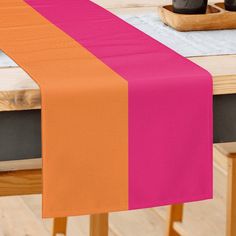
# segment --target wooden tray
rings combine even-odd
[[[191,15],[174,13],[172,5],[158,6],[158,12],[161,19],[165,24],[170,26],[178,31],[190,31],[211,30],[234,29],[236,29],[236,12],[228,11],[224,9],[224,3],[218,3],[214,4],[208,5],[207,14],[193,14]]]

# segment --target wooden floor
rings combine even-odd
[[[207,201],[199,203],[195,203],[187,204],[185,209],[184,222],[182,226],[180,226],[184,236],[223,236],[225,231],[225,208],[226,186],[226,179],[227,171],[225,158],[220,157],[218,153],[215,154],[215,171],[214,175],[215,189],[214,201]],[[52,222],[50,219],[44,220],[41,219],[41,195],[35,195],[33,196],[11,197],[4,197],[0,198],[0,236],[49,236]],[[111,214],[110,221],[110,236],[164,236],[166,211],[166,207],[159,208]],[[72,217],[69,219],[68,236],[88,236],[88,216],[83,216],[81,217]]]

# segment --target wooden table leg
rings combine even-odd
[[[228,157],[228,183],[227,202],[227,234],[225,235],[230,236],[236,236],[236,158],[232,158]]]
[[[183,216],[183,204],[178,204],[176,205],[172,205],[170,206],[168,215],[167,224],[166,236],[180,236],[180,234],[174,230],[174,222],[182,222]]]
[[[90,236],[108,236],[108,231],[109,227],[108,220],[108,213],[103,213],[105,214],[99,214],[91,215],[90,218]]]
[[[66,217],[64,218],[55,218],[53,221],[53,231],[52,236],[58,236],[61,235],[59,236],[63,235],[66,236],[67,223],[67,219]]]

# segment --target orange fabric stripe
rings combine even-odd
[[[128,209],[128,86],[127,82],[71,38],[38,14],[21,0],[0,0],[0,48],[18,63],[41,87],[42,101],[42,131],[43,153],[43,217],[57,217],[69,215],[96,213],[107,211],[115,211]]]

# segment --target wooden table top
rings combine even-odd
[[[40,91],[38,86],[22,69],[18,67],[10,68],[5,68],[3,66],[0,70],[0,111],[26,110],[35,109],[41,109],[41,100]],[[214,91],[214,95],[229,94],[236,93],[236,55],[223,55],[219,56],[210,56],[194,57],[188,58],[192,61],[209,71],[213,76]],[[111,9],[115,13],[123,12],[126,13],[131,13],[137,14],[141,12],[151,12],[156,11],[156,8],[150,7],[139,7],[137,8],[127,8]]]

